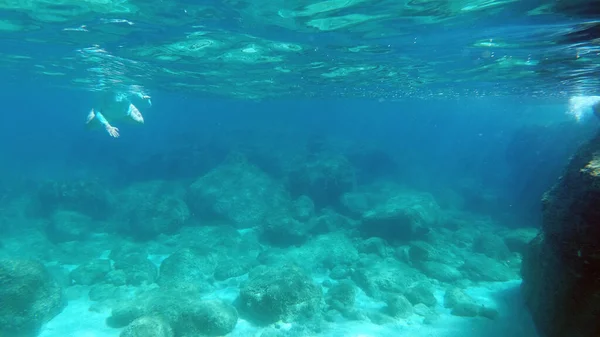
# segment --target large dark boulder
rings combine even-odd
[[[554,187],[545,194],[543,200],[543,223],[541,232],[530,244],[525,253],[522,270],[523,278],[523,294],[534,321],[542,337],[600,337],[600,259],[600,133],[595,138],[582,146],[571,160],[561,177]]]
[[[42,325],[50,320],[62,311],[66,305],[66,300],[63,295],[61,287],[52,277],[48,270],[40,263],[32,260],[0,259],[0,336],[23,337],[32,337],[37,335]]]

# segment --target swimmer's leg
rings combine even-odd
[[[144,124],[144,119],[140,111],[133,104],[129,104],[127,115],[128,116],[136,122]]]
[[[89,124],[95,117],[96,116],[93,107],[88,114],[86,120],[86,124]]]

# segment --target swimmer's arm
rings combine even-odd
[[[95,117],[101,125],[102,124],[109,134],[111,136],[117,138],[119,137],[119,129],[110,125],[110,124],[103,115],[99,112],[95,112]]]

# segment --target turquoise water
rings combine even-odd
[[[598,88],[598,4],[594,2],[534,1],[204,1],[32,1],[0,1],[0,307],[0,337],[27,336],[59,337],[326,336],[338,337],[452,336],[538,336],[520,293],[522,256],[541,225],[541,196],[557,181],[571,154],[597,130],[598,123],[592,112]]]

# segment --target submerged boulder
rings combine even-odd
[[[190,216],[190,212],[187,205],[182,198],[184,192],[166,182],[158,181],[142,183],[134,184],[120,192],[116,196],[118,202],[117,215],[117,219],[121,222],[117,230],[126,234],[137,240],[146,240],[153,239],[162,234],[172,234],[178,231],[186,222]]]
[[[374,236],[381,237],[387,240],[393,241],[398,240],[408,240],[414,238],[417,234],[425,232],[430,228],[437,224],[440,216],[440,209],[438,205],[431,195],[424,193],[415,193],[408,192],[397,194],[367,211],[362,214],[362,223],[359,229],[363,235],[369,237]]]
[[[154,336],[160,337],[181,336],[223,336],[231,332],[237,324],[238,318],[237,310],[232,305],[219,300],[201,300],[199,294],[193,290],[154,289],[140,295],[133,301],[124,301],[116,305],[107,321],[108,325],[116,328],[128,326],[124,331],[129,331],[127,336]],[[149,335],[141,334],[147,332],[150,327],[162,331],[159,335],[157,330]]]
[[[111,193],[101,182],[93,180],[70,180],[68,181],[48,181],[40,185],[37,191],[37,210],[43,215],[49,215],[59,209],[74,211],[88,216],[94,219],[106,219],[111,213],[114,199]]]
[[[198,291],[202,291],[210,289],[210,280],[215,270],[217,264],[217,260],[214,254],[208,253],[198,249],[192,249],[186,248],[177,251],[165,259],[160,266],[159,276],[156,282],[162,287],[176,289],[192,288]]]
[[[280,211],[290,209],[292,203],[284,188],[274,181],[265,173],[255,166],[249,163],[243,158],[230,158],[230,160],[196,180],[189,188],[187,194],[187,201],[191,210],[196,217],[206,221],[223,220],[238,228],[247,228],[262,225],[267,215],[274,210]]]
[[[598,317],[600,310],[600,132],[595,138],[583,145],[573,157],[558,182],[543,196],[543,223],[541,232],[529,245],[524,255],[522,270],[523,282],[522,289],[525,300],[541,336],[546,337],[591,337],[600,336],[600,321]]]
[[[355,169],[350,162],[345,156],[337,154],[328,154],[324,152],[309,157],[300,165],[296,167],[290,172],[288,177],[289,183],[289,188],[293,196],[300,196],[305,195],[311,197],[317,210],[329,206],[338,206],[340,202],[340,197],[353,189],[355,185],[356,175]]]
[[[94,222],[92,222],[91,218],[80,213],[71,211],[57,210],[52,215],[45,229],[45,232],[49,240],[54,243],[58,243],[72,241],[83,241],[94,232]]]
[[[144,316],[135,320],[125,328],[123,330],[120,335],[120,337],[173,337],[174,335],[171,327],[169,323],[165,320],[159,316]]]
[[[51,275],[41,263],[31,260],[0,259],[0,336],[14,336],[23,337],[36,336],[41,326],[61,312],[67,304],[61,288]]]
[[[241,288],[238,302],[243,314],[261,323],[269,324],[282,320],[288,322],[297,322],[311,318],[318,314],[321,308],[322,292],[321,287],[314,283],[310,277],[297,267],[288,265],[275,268],[265,267],[256,269],[250,273],[248,281]]]

